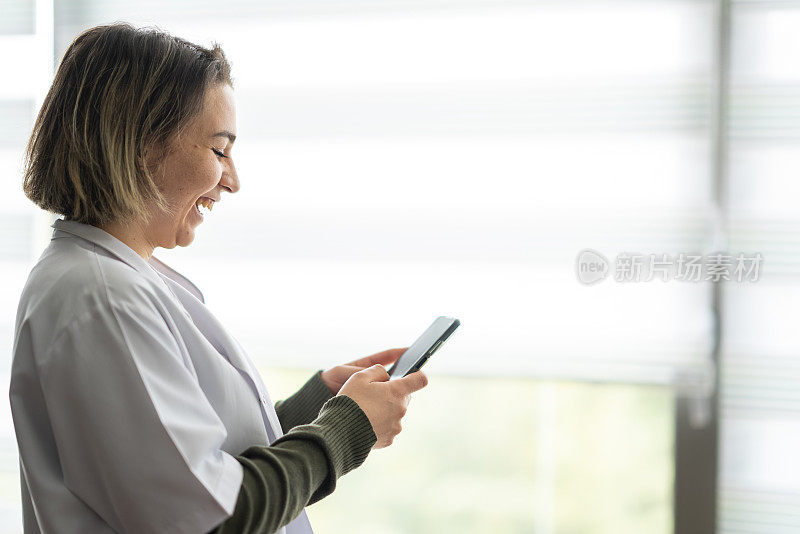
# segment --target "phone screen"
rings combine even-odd
[[[460,320],[450,317],[440,316],[423,333],[401,356],[388,371],[390,378],[397,378],[405,376],[420,369],[460,324]]]

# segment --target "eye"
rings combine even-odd
[[[211,148],[211,149],[218,157],[225,158],[229,158],[220,151],[214,148]]]

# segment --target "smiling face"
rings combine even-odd
[[[155,214],[144,229],[145,239],[151,247],[173,248],[177,246],[188,246],[194,239],[195,229],[204,219],[202,212],[208,213],[206,207],[220,201],[222,191],[233,193],[239,190],[239,182],[231,155],[231,150],[236,134],[235,106],[232,88],[226,84],[214,84],[206,92],[204,106],[200,113],[187,127],[180,137],[174,139],[154,176],[171,209],[170,213],[161,212]]]

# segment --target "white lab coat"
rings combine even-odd
[[[204,305],[202,294],[191,282],[156,259],[146,261],[118,239],[94,226],[58,219],[50,243],[31,272],[21,296],[17,317],[9,396],[19,449],[25,533],[89,534],[114,532],[137,533],[206,533],[233,513],[244,474],[241,466],[233,456],[253,445],[268,445],[283,434],[265,385],[244,350]],[[282,534],[312,534],[305,511],[282,530]]]

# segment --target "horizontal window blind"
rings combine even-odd
[[[761,251],[765,258],[764,278],[757,285],[726,287],[723,313],[725,320],[721,376],[722,380],[720,531],[726,533],[780,534],[800,531],[800,466],[796,452],[800,446],[800,340],[796,323],[800,315],[800,223],[797,198],[800,137],[800,69],[797,59],[800,48],[800,2],[772,2],[733,2],[731,85],[729,120],[729,170],[730,240],[732,247]]]
[[[2,3],[0,19],[0,48],[8,52],[4,55],[4,77],[0,89],[0,181],[4,192],[2,213],[0,217],[0,335],[0,387],[7,393],[9,386],[14,324],[19,297],[33,262],[46,243],[48,216],[34,207],[25,197],[21,190],[23,153],[37,111],[52,79],[53,69],[53,25],[52,2],[8,0]],[[8,401],[0,404],[0,524],[3,532],[22,532],[22,517],[19,487],[19,468],[16,439]]]
[[[582,2],[231,2],[221,14],[210,2],[176,3],[153,11],[152,3],[92,2],[56,6],[58,51],[84,28],[118,19],[157,25],[200,43],[221,42],[234,64],[239,137],[233,151],[242,184],[241,192],[224,199],[198,230],[196,242],[186,250],[163,251],[160,255],[202,286],[210,306],[260,363],[317,366],[412,341],[437,314],[452,314],[462,319],[463,327],[430,366],[431,372],[540,376],[654,384],[705,383],[711,375],[708,359],[710,344],[709,287],[702,283],[619,283],[609,280],[592,288],[581,285],[574,274],[577,252],[590,247],[613,259],[620,252],[675,254],[707,250],[710,236],[710,152],[711,8],[707,2],[617,2],[592,5]]]
[[[0,17],[0,36],[6,35],[35,34],[35,13],[36,3],[31,0],[4,0],[2,3],[2,17]]]

